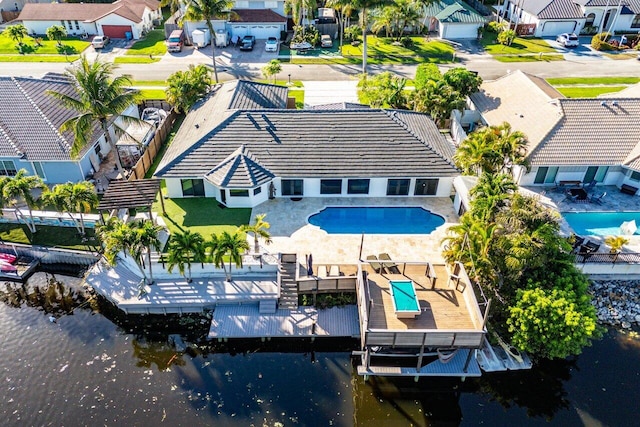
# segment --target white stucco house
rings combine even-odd
[[[111,4],[97,3],[29,3],[24,6],[18,18],[31,34],[45,34],[47,29],[54,25],[61,25],[65,27],[69,35],[104,35],[114,38],[129,38],[138,39],[153,27],[153,21],[162,18],[161,9],[157,0],[119,0]]]
[[[528,137],[529,143],[527,148],[530,170],[516,166],[513,171],[517,184],[547,186],[564,181],[578,181],[584,183],[595,181],[599,184],[620,186],[625,185],[640,189],[640,98],[623,95],[609,98],[566,99],[543,79],[529,75],[518,70],[493,81],[484,81],[480,91],[471,95],[468,107],[461,116],[456,114],[452,125],[459,127],[456,131],[458,142],[467,136],[463,130],[484,125],[499,125],[504,122],[510,123],[513,130],[521,131]],[[637,94],[636,90],[628,92],[630,96]]]
[[[192,197],[212,197],[227,207],[254,207],[270,198],[337,197],[353,198],[364,197],[447,197],[451,194],[453,178],[460,174],[453,162],[454,147],[442,135],[429,116],[415,112],[361,108],[357,104],[345,109],[286,110],[287,88],[244,81],[222,84],[215,92],[192,109],[157,168],[155,176],[164,179],[168,196],[173,198]]]

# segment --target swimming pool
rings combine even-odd
[[[635,220],[637,225],[640,227],[640,212],[564,212],[562,215],[577,235],[595,235],[600,236],[621,235],[620,225],[626,221]],[[640,234],[639,230],[634,234]]]
[[[428,234],[445,223],[444,218],[421,207],[326,207],[319,212],[309,217],[308,222],[321,228],[330,234]]]

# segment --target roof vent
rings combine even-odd
[[[608,106],[607,105],[606,101],[601,101],[600,105],[604,107]]]
[[[613,106],[618,106],[619,104],[617,103],[619,102],[614,100],[612,103]]]
[[[198,129],[199,129],[200,125],[199,127],[199,124],[195,124],[195,128]]]

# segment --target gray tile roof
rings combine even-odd
[[[60,133],[58,129],[66,120],[75,116],[75,112],[62,106],[60,102],[45,92],[51,90],[74,95],[73,86],[59,79],[54,80],[11,77],[0,77],[0,156],[11,157],[20,157],[32,161],[61,160],[70,160],[70,149],[75,137],[71,132]],[[96,121],[93,130],[93,134],[89,141],[95,141],[101,133],[99,125]],[[80,157],[93,146],[89,144],[81,151]]]
[[[618,5],[618,1],[612,0],[575,0],[575,2],[584,6],[599,7],[609,6],[613,7]],[[623,6],[622,10],[622,14],[627,14],[630,12],[625,12],[625,9],[630,10],[631,13],[640,14],[640,0],[622,0],[621,5]]]
[[[198,141],[187,146],[185,150],[166,154],[155,175],[165,178],[204,176],[242,145],[252,152],[265,168],[280,177],[433,177],[454,176],[459,173],[451,159],[453,151],[430,118],[416,113],[369,109],[359,110],[282,110],[236,111],[216,127],[212,122],[207,133]]]
[[[268,182],[275,177],[269,170],[263,167],[255,157],[251,154],[247,148],[243,145],[231,154],[224,160],[209,172],[204,177],[213,184],[219,187],[230,188],[253,188]]]
[[[635,163],[635,159],[629,157],[640,142],[640,99],[618,98],[620,99],[558,99],[563,114],[562,118],[538,147],[530,155],[532,165],[619,165],[627,163]]]
[[[433,16],[441,22],[452,23],[482,23],[487,20],[470,6],[461,0],[434,0],[436,1],[426,6],[426,16],[430,17]]]
[[[268,84],[259,83],[242,80],[231,83],[231,87],[235,86],[235,90],[227,107],[229,109],[261,109],[265,108],[274,109],[284,109],[287,105],[287,100],[288,88],[284,86],[279,86]]]
[[[540,19],[584,19],[584,15],[580,6],[572,0],[524,0],[521,4],[522,9],[536,16]]]

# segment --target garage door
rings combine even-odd
[[[477,38],[477,24],[453,24],[445,23],[444,26],[444,33],[443,38],[450,39],[464,39]]]
[[[576,21],[554,21],[552,22],[546,22],[543,27],[541,35],[544,36],[556,36],[562,33],[570,33],[574,32],[576,25]]]
[[[132,27],[124,25],[102,25],[103,34],[111,38],[118,39],[122,39],[126,38],[126,33],[128,32],[132,33]]]

